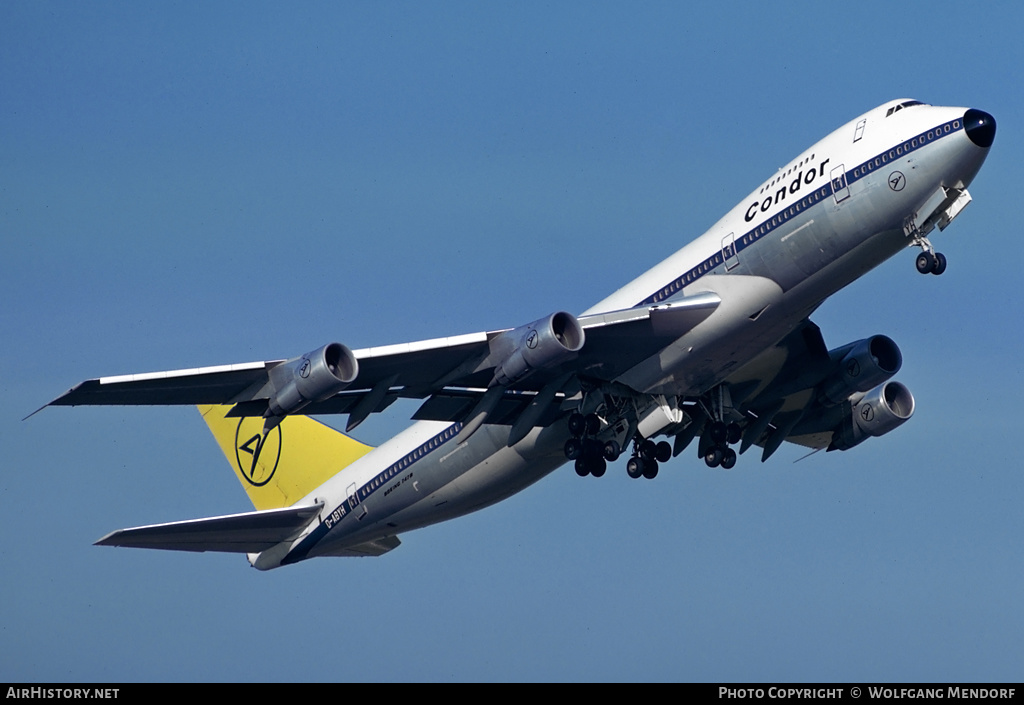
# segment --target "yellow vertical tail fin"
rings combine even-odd
[[[233,405],[205,405],[198,408],[254,506],[259,510],[289,507],[350,464],[374,449],[306,416],[288,416],[262,440],[263,419],[258,417],[226,417]]]

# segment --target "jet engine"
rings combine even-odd
[[[534,370],[552,367],[568,359],[583,347],[585,340],[584,330],[575,317],[567,312],[556,312],[546,317],[502,334],[500,341],[496,340],[492,345],[493,350],[509,349],[495,369],[494,381],[503,386],[508,386],[524,377]]]
[[[281,417],[298,412],[309,403],[323,400],[342,390],[357,378],[359,369],[358,362],[350,349],[339,343],[330,343],[309,353],[280,364],[269,371],[269,379],[274,391],[268,402],[268,411],[272,416]]]
[[[902,364],[902,355],[896,343],[886,336],[877,335],[872,337],[858,341],[831,353],[834,357],[843,354],[835,372],[822,383],[822,393],[825,398],[834,403],[841,403],[857,393],[866,392],[885,382],[898,372]]]
[[[856,395],[851,400],[849,414],[841,425],[835,431],[828,450],[847,450],[860,443],[869,437],[877,437],[889,432],[907,421],[913,414],[915,405],[913,396],[907,387],[898,382],[885,382],[866,393],[858,399]]]

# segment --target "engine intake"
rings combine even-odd
[[[498,345],[512,349],[496,367],[494,381],[503,386],[507,386],[525,377],[534,370],[552,367],[568,359],[582,348],[585,342],[584,330],[575,317],[567,312],[556,312],[544,318],[504,333]]]
[[[907,387],[898,382],[886,382],[869,391],[858,400],[851,400],[850,414],[834,433],[831,445],[828,450],[847,450],[869,438],[881,436],[903,424],[913,415],[915,404],[913,396]]]
[[[323,400],[342,390],[357,378],[359,369],[358,362],[350,349],[339,343],[330,343],[309,353],[280,364],[269,371],[269,378],[274,391],[268,402],[268,411],[274,416],[282,417],[297,412],[310,403]]]
[[[838,364],[835,372],[822,383],[822,393],[825,398],[834,403],[843,402],[855,394],[869,391],[888,380],[899,371],[902,365],[902,355],[896,343],[885,335],[877,335],[872,337],[858,341],[836,351],[832,354],[838,355],[847,350]]]

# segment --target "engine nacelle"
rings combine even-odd
[[[508,340],[499,343],[512,349],[496,367],[494,380],[499,384],[507,386],[524,377],[534,370],[552,367],[568,359],[583,347],[585,340],[584,330],[575,317],[567,312],[557,312],[539,320],[504,333]]]
[[[850,414],[835,432],[829,450],[846,450],[860,443],[869,437],[877,437],[885,434],[904,423],[913,415],[915,404],[913,396],[907,387],[898,382],[885,382],[863,395],[860,399],[852,398]]]
[[[357,378],[359,369],[358,362],[350,349],[339,343],[330,343],[314,351],[280,364],[269,371],[269,378],[274,391],[268,402],[269,412],[274,416],[282,417],[297,412],[310,403],[323,400],[342,390]]]
[[[822,383],[822,395],[833,403],[839,403],[858,393],[867,392],[888,380],[899,371],[902,365],[902,355],[896,343],[886,336],[879,335],[851,344],[849,350],[838,364],[836,372]]]

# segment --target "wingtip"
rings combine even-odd
[[[50,403],[45,404],[22,419],[23,422],[30,418],[44,409],[50,405]]]
[[[44,409],[52,405],[67,394],[65,393],[48,402],[31,413],[22,419],[23,422],[40,412]]]
[[[108,533],[93,543],[94,546],[116,546],[118,545],[114,539],[122,531],[117,530]]]
[[[73,404],[60,404],[61,400],[67,397],[88,383],[96,380],[87,380],[72,387],[65,392],[57,396],[22,419],[24,421],[50,406],[59,405],[75,405]]]

